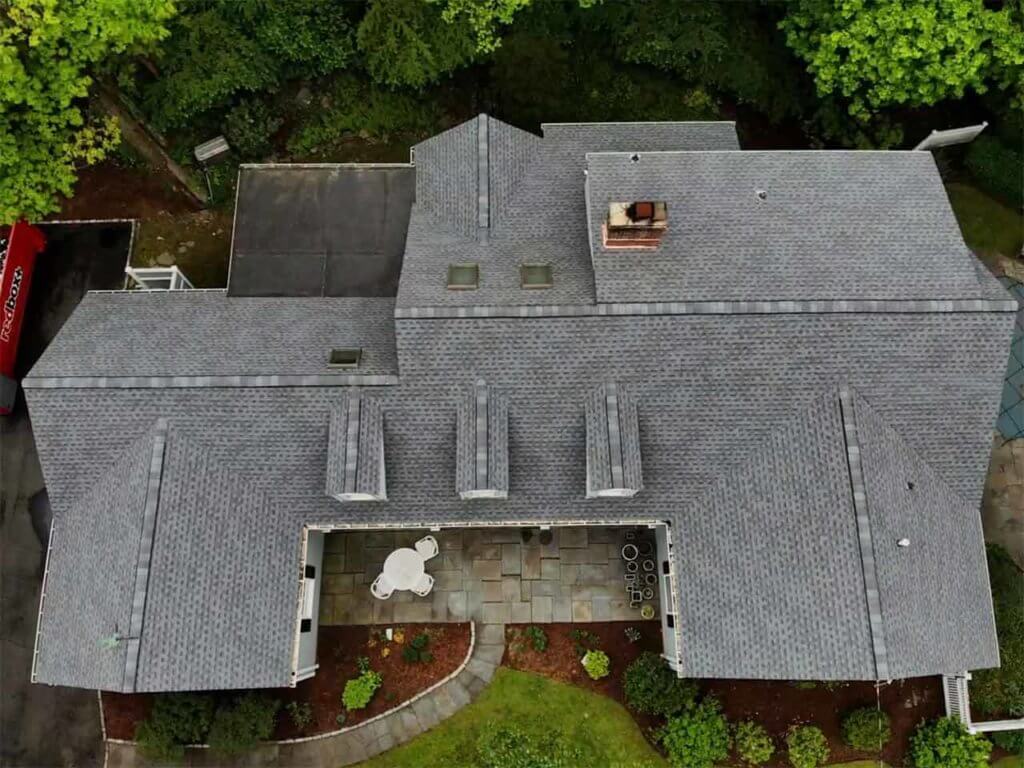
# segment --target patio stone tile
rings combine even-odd
[[[558,581],[546,580],[539,580],[530,582],[531,588],[531,599],[535,599],[539,596],[545,596],[550,597],[557,594],[561,591],[561,585]],[[570,586],[565,589],[571,589]]]
[[[416,623],[429,622],[431,618],[432,602],[424,601],[419,602],[403,603],[398,603],[394,605],[394,617],[393,621],[397,623]]]
[[[563,584],[568,585],[574,585],[578,583],[581,565],[561,565],[559,581]]]
[[[511,620],[515,623],[527,623],[531,621],[532,614],[531,603],[527,602],[516,602],[511,604]]]
[[[505,650],[503,645],[479,645],[474,652],[474,657],[490,663],[496,666],[500,664]]]
[[[491,529],[487,538],[490,542],[502,544],[513,543],[518,543],[522,541],[521,529],[512,527],[500,527]]]
[[[477,621],[482,620],[483,616],[483,604],[482,595],[480,591],[466,591],[466,606],[467,618]]]
[[[476,639],[479,644],[503,645],[505,642],[505,627],[501,624],[484,624],[476,628],[477,634]]]
[[[592,604],[591,601],[580,601],[572,600],[572,622],[589,622],[593,620]]]
[[[428,695],[434,699],[434,702],[440,716],[446,719],[455,713],[459,707],[448,689],[447,684],[436,689]]]
[[[352,594],[354,583],[352,574],[336,573],[328,573],[323,577],[322,594]]]
[[[640,614],[638,609],[630,608],[628,599],[622,597],[620,598],[612,597],[609,602],[610,621],[619,621],[640,620]]]
[[[554,622],[572,622],[571,599],[567,596],[558,596],[553,599],[553,605],[552,618]]]
[[[532,591],[531,586],[534,582],[530,580],[520,580],[520,600],[529,602],[532,598]]]
[[[431,596],[432,598],[430,616],[430,622],[447,622],[449,619],[447,606],[448,602],[447,597],[449,593],[434,591]]]
[[[378,754],[385,752],[395,746],[397,742],[390,733],[386,733],[380,737],[376,743],[376,749],[378,750]]]
[[[373,601],[373,619],[374,623],[392,623],[394,620],[394,604],[389,601],[375,599],[371,597]]]
[[[588,555],[588,562],[595,564],[607,564],[609,561],[609,544],[602,542],[595,542],[591,541],[587,547]]]
[[[476,578],[487,580],[501,580],[501,561],[496,559],[493,560],[475,559],[472,565],[472,575]]]
[[[354,738],[346,738],[343,743],[343,747],[341,753],[342,765],[349,765],[366,760],[371,755],[367,746],[361,741]]]
[[[378,548],[368,548],[364,549],[364,570],[368,572],[376,571],[380,571],[386,558],[394,551],[394,547]]]
[[[356,600],[353,595],[338,595],[332,597],[333,607],[332,611],[333,623],[338,624],[353,623],[354,611]]]
[[[319,623],[324,624],[329,624],[333,623],[333,615],[334,597],[330,595],[321,594],[319,606]]]
[[[560,554],[560,560],[563,565],[582,564],[591,563],[589,548],[563,548]]]
[[[459,550],[463,547],[464,535],[464,531],[456,529],[450,529],[433,534],[438,541],[441,551],[449,550]]]
[[[577,584],[600,585],[607,583],[609,578],[607,564],[601,565],[588,564],[579,566]]]
[[[550,623],[553,619],[553,598],[549,596],[535,596],[531,602],[532,610],[531,621],[536,622]]]
[[[597,542],[602,543],[606,543],[611,541],[615,535],[613,529],[606,527],[593,527],[588,529],[589,539],[591,543]]]
[[[344,552],[329,552],[324,554],[322,569],[325,574],[345,573],[345,559]]]
[[[502,602],[504,600],[503,591],[503,582],[499,581],[486,581],[482,582],[477,582],[474,591],[478,592],[482,597],[483,602],[490,603]]]
[[[474,675],[486,682],[488,682],[493,678],[496,666],[478,658],[472,658],[467,664],[466,669],[471,671]]]
[[[506,603],[484,603],[482,612],[483,620],[488,623],[509,623],[511,620],[511,606]]]
[[[460,676],[448,682],[446,686],[449,690],[449,694],[459,707],[469,704],[471,700],[471,695],[465,686],[461,681]]]
[[[517,543],[503,543],[501,546],[501,565],[502,574],[509,575],[518,575],[522,572],[521,549],[521,545]]]
[[[463,589],[463,575],[461,570],[446,570],[431,573],[435,580],[434,590],[457,591]]]
[[[542,554],[542,558],[558,558],[560,551],[560,542],[559,528],[549,530],[552,537],[550,542],[546,544],[540,542],[540,536],[543,535],[543,531],[538,536],[538,542],[541,546]]]
[[[560,559],[548,559],[546,558],[541,560],[541,578],[548,580],[558,580],[560,577]]]
[[[501,580],[501,599],[503,602],[514,603],[520,601],[521,597],[521,583],[519,578],[506,576]]]
[[[471,696],[477,696],[487,685],[488,681],[470,673],[467,677],[466,688]]]
[[[542,570],[541,550],[539,546],[534,545],[530,546],[523,546],[521,550],[522,561],[521,562],[521,574],[523,579],[537,579],[541,578]]]
[[[591,600],[592,610],[592,621],[611,621],[610,601],[610,597],[603,595],[597,595]]]
[[[324,549],[325,553],[341,553],[345,551],[346,543],[346,535],[342,533],[331,533],[325,535]]]
[[[570,548],[586,548],[588,545],[588,528],[580,526],[578,527],[567,527],[559,528],[559,545],[561,549]]]
[[[453,621],[464,621],[468,618],[467,605],[467,597],[466,592],[452,592],[447,594],[447,606],[449,619]]]
[[[418,719],[423,725],[425,729],[433,728],[440,720],[436,706],[430,696],[426,696],[420,698],[413,702],[411,706]]]
[[[390,530],[382,531],[367,531],[365,545],[368,548],[374,548],[395,549],[395,532]]]
[[[349,538],[346,539],[345,560],[347,570],[351,572],[358,572],[365,570],[365,560],[364,556],[365,548],[357,534],[349,534]]]
[[[457,549],[451,550],[442,550],[438,556],[438,570],[461,570],[463,567],[464,560],[462,551]]]
[[[417,734],[422,733],[424,729],[417,716],[414,710],[411,706],[403,708],[400,712],[400,718],[403,725],[411,734]]]
[[[373,603],[376,602],[370,595],[366,597],[358,597],[354,599],[350,610],[351,620],[349,623],[356,624],[369,624],[373,622]],[[337,596],[340,598],[345,596]]]

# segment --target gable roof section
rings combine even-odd
[[[925,152],[822,151],[640,152],[636,161],[630,153],[593,153],[586,155],[589,233],[598,302],[975,299],[990,299],[998,286],[993,276],[980,272],[964,243],[932,156]],[[654,250],[609,250],[602,245],[601,229],[612,201],[659,200],[667,203],[668,229]]]
[[[290,587],[298,599],[299,530],[289,537],[283,527],[291,523],[275,513],[267,497],[242,479],[217,467],[205,450],[191,444],[160,418],[98,481],[80,503],[55,519],[49,556],[49,571],[42,601],[34,679],[46,683],[116,691],[204,690],[288,685],[291,680],[290,660],[297,604],[275,598]]]

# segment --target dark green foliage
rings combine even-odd
[[[789,763],[796,768],[816,768],[826,763],[829,757],[829,750],[826,737],[820,728],[812,726],[793,726],[786,736],[786,741]]]
[[[307,702],[302,702],[290,701],[284,706],[294,726],[302,731],[313,723],[313,710],[311,704]]]
[[[371,671],[370,661],[367,656],[358,656],[356,662],[358,671],[362,674],[364,674]]]
[[[138,726],[135,737],[144,756],[155,762],[180,762],[184,755],[184,745],[203,742],[210,729],[214,709],[213,700],[209,696],[194,694],[159,694],[154,697],[153,709],[149,717]]]
[[[959,720],[947,717],[920,726],[911,739],[911,754],[915,768],[986,768],[992,745],[983,736],[970,734]]]
[[[420,633],[411,639],[407,645],[403,648],[402,655],[405,662],[410,663],[426,663],[432,661],[433,657],[431,652],[427,649],[431,638],[425,633]]]
[[[1001,748],[1011,753],[1020,755],[1024,758],[1024,730],[1018,730],[1014,731],[994,732],[988,734],[989,738],[997,745]]]
[[[489,725],[478,738],[476,748],[479,765],[483,768],[575,768],[585,764],[584,756],[580,748],[569,741],[564,734],[552,732],[543,738],[536,737],[513,724]]]
[[[775,748],[772,740],[766,729],[759,724],[749,721],[741,722],[736,728],[734,737],[737,755],[746,765],[757,766],[765,763],[774,755]]]
[[[1024,718],[1024,575],[1006,551],[996,545],[989,545],[987,552],[993,602],[1000,649],[1001,668],[975,671],[969,685],[972,704],[979,712],[995,717]]]
[[[624,693],[629,707],[639,712],[670,717],[678,714],[693,705],[697,694],[697,686],[693,681],[681,679],[668,666],[664,659],[652,652],[644,652],[626,668],[623,679]]]
[[[589,650],[596,649],[601,639],[596,635],[588,631],[576,628],[570,632],[570,636],[574,643],[574,648],[576,655],[582,658]]]
[[[224,134],[233,148],[244,158],[260,158],[271,151],[271,138],[283,123],[283,119],[273,113],[270,107],[262,99],[250,98],[242,101],[226,113],[223,128]]]
[[[470,62],[475,54],[475,37],[472,29],[459,18],[448,22],[442,20],[440,7],[435,3],[404,0],[372,0],[358,28],[358,46],[363,55],[367,71],[376,82],[386,85],[419,88],[437,82],[441,77]]]
[[[888,715],[872,707],[865,707],[849,713],[842,721],[842,732],[844,741],[850,746],[859,750],[875,752],[880,751],[888,742],[891,737],[890,719]]]
[[[269,739],[273,732],[280,702],[251,692],[239,697],[232,704],[220,706],[214,716],[208,739],[209,747],[218,754],[233,755],[248,751],[256,747],[260,741]]]
[[[548,638],[543,629],[535,625],[532,625],[526,628],[525,633],[535,651],[539,652],[543,652],[547,649],[548,643]]]
[[[983,134],[974,140],[967,148],[965,159],[966,167],[980,187],[991,194],[1001,198],[1018,207],[1024,204],[1024,153],[1000,142],[997,138]]]
[[[708,696],[697,705],[668,720],[667,724],[658,732],[657,737],[664,747],[672,765],[682,768],[712,768],[725,760],[728,756],[731,744],[728,722],[721,713],[718,701]]]

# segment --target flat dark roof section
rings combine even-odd
[[[319,296],[396,297],[411,207],[415,193],[415,169],[411,166],[243,166],[240,173],[227,294],[237,296]]]

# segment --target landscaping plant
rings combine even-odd
[[[285,709],[295,727],[300,730],[305,730],[313,721],[313,712],[311,704],[307,702],[302,702],[290,701],[285,705]]]
[[[229,705],[222,705],[215,713],[208,737],[210,748],[220,755],[233,755],[248,751],[256,747],[261,740],[269,739],[273,732],[280,702],[251,692],[240,697]]]
[[[871,707],[854,710],[842,720],[842,732],[844,741],[853,748],[864,751],[880,751],[891,738],[890,720],[887,714]]]
[[[631,643],[636,643],[642,638],[642,634],[639,629],[633,626],[629,626],[624,630],[626,638]]]
[[[725,761],[729,754],[731,743],[728,722],[721,713],[719,701],[711,697],[706,697],[697,705],[677,716],[669,719],[666,725],[658,731],[657,737],[665,749],[671,764],[680,768],[713,768]]]
[[[764,765],[774,754],[775,749],[773,741],[765,728],[759,724],[751,721],[744,721],[736,726],[734,738],[737,755],[746,764],[752,766]]]
[[[425,632],[417,635],[403,648],[402,655],[403,659],[408,663],[424,663],[432,661],[433,657],[431,652],[428,649],[430,638]]]
[[[575,768],[585,764],[583,752],[563,734],[551,731],[541,737],[528,733],[517,725],[503,723],[485,729],[477,739],[476,752],[479,763],[484,768]]]
[[[543,629],[535,625],[532,625],[526,628],[525,633],[535,651],[539,652],[543,652],[547,649],[548,643],[548,639],[547,635]]]
[[[919,727],[911,739],[911,754],[915,768],[983,768],[988,765],[988,757],[993,745],[980,735],[970,734],[962,723],[955,718],[945,717]]]
[[[184,758],[184,745],[203,742],[208,734],[213,717],[214,704],[211,697],[203,695],[174,693],[155,696],[151,715],[136,728],[135,738],[143,755],[153,762],[179,762]]]
[[[789,762],[795,768],[815,768],[824,764],[829,759],[829,750],[826,737],[819,727],[811,726],[794,726],[790,730],[786,738]]]
[[[992,669],[974,671],[970,685],[971,704],[978,711],[995,719],[1024,717],[1024,575],[1005,549],[990,544],[987,549],[988,564],[1000,655],[1001,667]]]
[[[583,657],[582,663],[587,673],[592,679],[597,680],[606,677],[610,672],[610,660],[606,653],[598,650],[590,650]]]
[[[574,649],[577,656],[582,657],[590,650],[596,648],[600,641],[599,637],[593,633],[585,630],[578,629],[574,629],[570,632],[570,636],[574,643]]]
[[[652,652],[644,652],[626,668],[623,678],[623,687],[627,703],[634,711],[668,717],[678,714],[694,704],[697,693],[697,685],[692,681],[679,678],[662,657]]]
[[[1011,731],[993,732],[988,734],[989,738],[999,747],[1011,753],[1024,757],[1024,730]]]
[[[347,710],[356,710],[365,708],[369,703],[382,683],[382,675],[372,670],[367,670],[357,677],[347,681],[342,696],[343,704]]]

